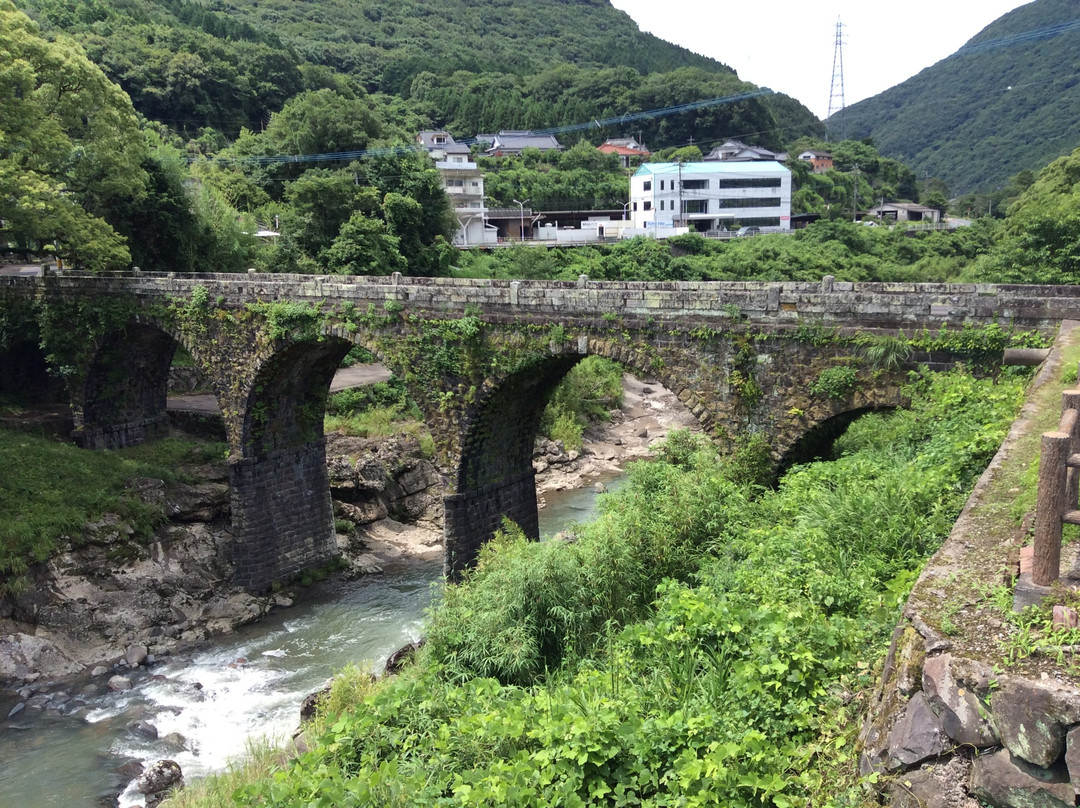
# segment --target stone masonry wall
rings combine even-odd
[[[512,520],[530,537],[539,537],[538,512],[536,498],[535,471],[530,468],[528,472],[499,484],[490,484],[477,489],[444,497],[445,551],[444,572],[449,581],[457,579],[463,571],[475,565],[481,546],[501,527],[504,516]]]
[[[276,580],[285,579],[330,560],[336,553],[332,508],[326,462],[325,439],[319,439],[303,447],[282,449],[259,457],[232,458],[229,465],[232,494],[232,528],[234,537],[231,554],[236,582],[253,591],[264,591]]]
[[[830,276],[819,282],[596,282],[585,279],[574,282],[548,282],[433,278],[285,275],[259,273],[221,274],[130,273],[106,275],[66,272],[41,278],[0,277],[0,292],[32,297],[40,293],[80,299],[97,295],[134,295],[149,301],[163,302],[170,297],[187,299],[196,285],[206,287],[210,299],[222,298],[226,305],[283,300],[299,301],[348,302],[362,308],[392,300],[416,310],[458,316],[469,306],[481,308],[487,320],[500,314],[517,318],[596,317],[606,312],[643,319],[697,321],[730,320],[733,312],[755,324],[793,326],[809,318],[865,330],[957,326],[965,322],[1008,322],[1023,328],[1041,327],[1067,318],[1080,308],[1080,287],[986,284],[836,283]]]
[[[1080,794],[1080,696],[1073,648],[1063,649],[1059,659],[1052,654],[1014,655],[1007,662],[1005,650],[1013,635],[991,596],[1011,575],[1023,531],[1002,529],[1012,521],[1001,516],[1019,490],[1005,467],[1013,472],[1032,463],[1038,444],[1027,437],[1040,431],[1032,425],[1046,406],[1053,406],[1055,424],[1060,405],[1060,361],[1062,346],[1076,342],[1076,323],[1065,322],[1050,357],[1029,389],[1028,401],[997,454],[980,479],[946,542],[924,568],[904,607],[903,620],[896,628],[877,688],[869,702],[859,739],[860,769],[865,775],[876,771],[888,805],[900,808],[968,808],[986,804],[998,808],[1059,808],[1076,805]]]

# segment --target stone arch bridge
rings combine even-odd
[[[55,376],[62,377],[75,422],[75,439],[86,448],[120,447],[150,439],[165,423],[167,374],[177,347],[183,345],[211,381],[227,428],[232,499],[232,556],[238,582],[257,591],[330,559],[336,550],[322,426],[328,386],[342,358],[355,344],[365,347],[401,379],[424,414],[450,482],[445,502],[445,570],[451,578],[473,563],[480,547],[508,516],[534,537],[539,533],[531,448],[547,398],[567,371],[586,355],[602,355],[673,390],[715,440],[723,445],[752,432],[767,436],[777,466],[809,432],[851,419],[864,410],[902,405],[900,386],[914,363],[951,364],[957,357],[947,352],[915,354],[902,367],[874,368],[862,358],[852,336],[951,330],[996,324],[1006,328],[1050,330],[1080,309],[1080,290],[1069,287],[837,283],[693,283],[553,282],[248,274],[166,275],[137,272],[105,276],[70,272],[0,280],[0,377],[40,344]],[[19,375],[25,385],[47,378],[33,372]],[[824,394],[822,381],[840,380]],[[33,345],[16,344],[29,333]]]

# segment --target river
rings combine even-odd
[[[300,702],[335,672],[348,664],[362,664],[380,672],[389,654],[419,637],[425,610],[441,586],[441,562],[405,562],[378,575],[329,585],[295,606],[218,639],[194,654],[170,658],[151,667],[127,693],[108,693],[101,680],[67,692],[72,698],[59,709],[23,709],[0,724],[0,805],[33,808],[99,808],[121,789],[120,808],[144,805],[119,768],[126,762],[168,758],[178,761],[188,779],[222,768],[227,760],[241,755],[252,738],[286,739],[297,726]],[[546,507],[540,511],[541,534],[546,537],[593,517],[596,506],[594,488],[545,493]],[[139,720],[155,727],[159,737],[152,740],[131,728]],[[0,716],[6,716],[20,702],[0,698]],[[607,481],[616,488],[623,478]]]

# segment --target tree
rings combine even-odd
[[[395,271],[408,272],[408,264],[398,249],[398,239],[387,232],[386,223],[357,211],[342,227],[340,233],[331,246],[322,253],[321,259],[332,273],[362,275],[388,275]]]
[[[131,260],[123,239],[106,220],[116,200],[141,198],[148,178],[142,164],[148,154],[129,99],[66,37],[45,41],[35,24],[6,0],[0,0],[0,108],[5,109],[0,125],[0,241],[23,251],[38,251],[50,241],[57,255],[85,268],[96,270],[123,267]]]

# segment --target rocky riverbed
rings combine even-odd
[[[229,583],[231,573],[224,551],[228,541],[228,473],[223,464],[187,470],[197,484],[167,486],[160,480],[138,478],[128,482],[147,503],[164,504],[170,519],[148,544],[134,539],[129,528],[112,516],[87,526],[84,537],[33,571],[32,585],[20,597],[0,599],[0,681],[32,699],[55,689],[45,683],[68,678],[100,677],[104,686],[123,687],[125,675],[156,661],[290,605],[299,590],[286,590],[256,597]],[[327,444],[328,467],[335,507],[344,575],[378,574],[387,565],[411,558],[438,557],[442,552],[442,475],[411,437],[376,440],[330,435]],[[666,388],[624,375],[624,404],[610,422],[588,430],[582,451],[567,451],[560,444],[539,438],[534,459],[541,508],[544,492],[589,486],[635,459],[646,457],[671,428],[695,425],[692,417]]]

